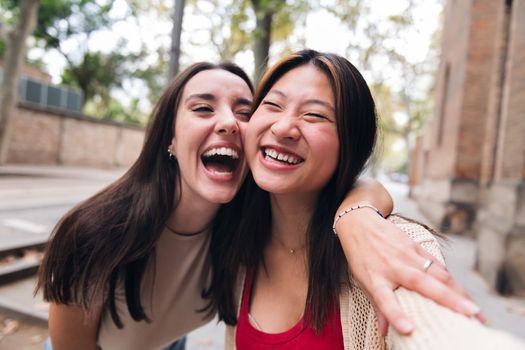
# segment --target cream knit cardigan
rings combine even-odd
[[[402,336],[390,327],[386,338],[380,336],[377,325],[376,315],[372,305],[362,290],[356,283],[355,286],[344,291],[340,296],[341,323],[343,330],[344,346],[345,350],[361,349],[365,350],[388,349],[406,349],[445,350],[462,349],[525,350],[525,343],[504,332],[488,328],[475,319],[469,318],[441,306],[419,294],[403,288],[398,288],[395,293],[403,309],[415,324],[415,331],[409,336]],[[393,222],[413,240],[418,243],[439,261],[445,263],[438,243],[433,235],[421,225],[409,222],[399,217],[393,216],[389,220]],[[235,326],[226,326],[225,350],[235,350]],[[244,271],[237,284],[237,305],[239,310],[244,277]]]

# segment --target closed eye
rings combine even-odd
[[[280,107],[277,103],[267,100],[263,100],[262,105],[266,105],[278,108],[280,108]]]
[[[192,109],[193,112],[202,113],[206,113],[213,112],[213,109],[211,107],[207,106],[197,106],[193,108]]]
[[[251,116],[250,111],[238,111],[237,114],[244,119],[249,120]]]
[[[324,115],[317,113],[310,113],[312,112],[304,114],[307,116],[310,116],[315,118],[327,120],[331,121],[330,118],[329,118]]]

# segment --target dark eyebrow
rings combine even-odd
[[[204,94],[193,94],[187,97],[185,101],[187,102],[188,101],[192,99],[202,99],[208,101],[212,101],[216,100],[216,97],[212,94],[206,93],[202,93]]]
[[[243,105],[252,106],[253,102],[252,100],[241,97],[235,100],[235,104],[238,105]]]
[[[208,101],[214,101],[217,99],[215,95],[207,93],[202,93],[204,94],[193,94],[189,96],[186,98],[186,102],[193,99],[202,99]],[[235,100],[235,104],[240,105],[246,105],[251,106],[253,102],[252,101],[252,100],[246,98],[240,97]]]

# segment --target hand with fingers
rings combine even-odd
[[[357,211],[353,211],[339,218],[334,228],[336,230],[349,264],[353,279],[357,281],[373,303],[376,310],[381,335],[386,335],[389,323],[401,334],[410,334],[414,328],[412,320],[408,318],[398,302],[394,292],[399,286],[416,292],[452,310],[468,316],[476,316],[482,323],[486,321],[478,306],[474,303],[466,292],[449,273],[445,265],[439,249],[424,249],[425,242],[417,242],[413,240],[395,224],[390,220],[385,220],[373,210],[368,208],[363,208]],[[339,208],[346,210],[343,206]]]

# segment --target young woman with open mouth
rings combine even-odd
[[[55,228],[42,264],[38,286],[50,304],[49,328],[53,349],[160,349],[182,347],[173,342],[211,319],[215,311],[203,312],[210,301],[202,296],[210,282],[210,265],[209,252],[211,227],[223,204],[231,201],[239,189],[247,172],[242,139],[250,115],[253,89],[248,77],[238,66],[228,63],[221,64],[197,63],[184,70],[167,88],[155,107],[146,132],[144,146],[137,160],[123,176],[97,194],[78,205],[63,217]],[[378,308],[394,326],[405,332],[411,332],[410,323],[393,297],[392,290],[399,284],[412,287],[405,277],[407,271],[413,270],[426,255],[409,240],[403,241],[402,233],[393,225],[368,210],[360,210],[339,225],[341,239],[349,254],[351,265],[362,266],[356,274],[366,290],[375,295],[378,281],[385,287]],[[365,182],[349,193],[342,206],[358,204],[377,207],[386,214],[390,212],[392,202],[382,186],[374,182]],[[452,307],[460,300],[468,300],[452,280],[442,287],[448,292],[448,297],[438,296],[436,300]],[[424,276],[430,281],[442,284],[443,276],[437,270]],[[289,155],[284,161],[291,166],[300,160]],[[415,285],[417,291],[428,295],[428,289]]]

